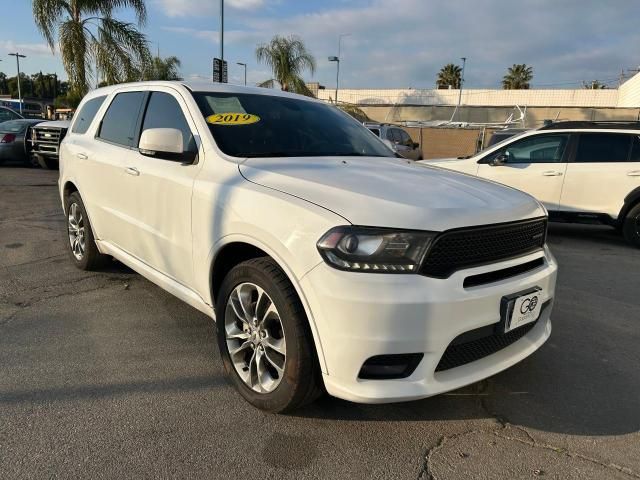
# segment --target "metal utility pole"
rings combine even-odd
[[[344,34],[340,34],[338,40],[338,56],[331,56],[327,58],[331,62],[336,62],[337,64],[336,81],[335,98],[334,100],[337,105],[338,100],[339,78],[340,67],[341,45],[342,38],[351,35],[351,33]]]
[[[17,67],[17,82],[18,90],[19,102],[19,106],[20,114],[24,113],[23,112],[22,98],[21,91],[20,72],[20,68],[19,59],[22,58],[26,58],[26,56],[22,55],[17,52],[15,53],[10,53],[9,56],[14,56],[16,57]]]
[[[460,82],[459,89],[459,93],[457,105],[454,111],[450,120],[450,122],[453,122],[454,118],[460,107],[461,103],[462,90],[463,90],[464,77],[466,62],[466,57],[461,57],[462,63],[461,77]]]
[[[237,61],[237,65],[243,66],[244,68],[244,84],[246,87],[247,83],[247,67],[246,63],[238,62]]]
[[[220,58],[224,64],[224,0],[220,0]]]

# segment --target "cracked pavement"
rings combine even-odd
[[[501,374],[458,391],[417,402],[391,405],[358,405],[326,397],[289,417],[264,414],[247,405],[224,380],[211,320],[115,261],[105,272],[79,272],[67,258],[63,218],[56,190],[57,172],[7,167],[0,168],[0,479],[44,478],[241,478],[458,479],[529,478],[640,479],[640,294],[640,252],[629,247],[608,227],[551,225],[549,242],[561,265],[552,337],[536,354]]]

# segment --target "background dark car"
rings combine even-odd
[[[29,144],[26,140],[30,135],[31,128],[35,125],[42,122],[43,120],[21,119],[11,120],[0,123],[0,165],[7,161],[20,162],[31,165],[29,151]]]
[[[0,106],[0,124],[7,121],[20,119],[24,118],[20,114],[9,108]]]

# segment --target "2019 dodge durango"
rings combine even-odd
[[[313,400],[322,391],[347,400],[370,403],[420,399],[479,381],[519,362],[540,347],[550,335],[557,265],[546,244],[547,213],[533,197],[503,185],[400,159],[362,125],[333,106],[309,98],[269,89],[180,82],[146,82],[101,88],[88,94],[81,104],[60,150],[60,194],[65,214],[70,257],[79,269],[97,269],[114,257],[215,320],[219,347],[227,375],[246,401],[271,413],[291,410]]]

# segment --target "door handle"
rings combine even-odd
[[[133,167],[127,167],[125,171],[126,171],[127,174],[134,176],[139,176],[140,174],[139,170],[137,168]]]
[[[631,171],[627,172],[627,176],[635,177],[640,176],[640,170],[635,170],[637,171]]]
[[[554,171],[546,171],[542,173],[545,176],[562,176],[563,174],[562,172]]]
[[[88,156],[86,154],[82,153],[77,153],[77,155],[76,155],[78,159],[84,160],[88,159]]]

